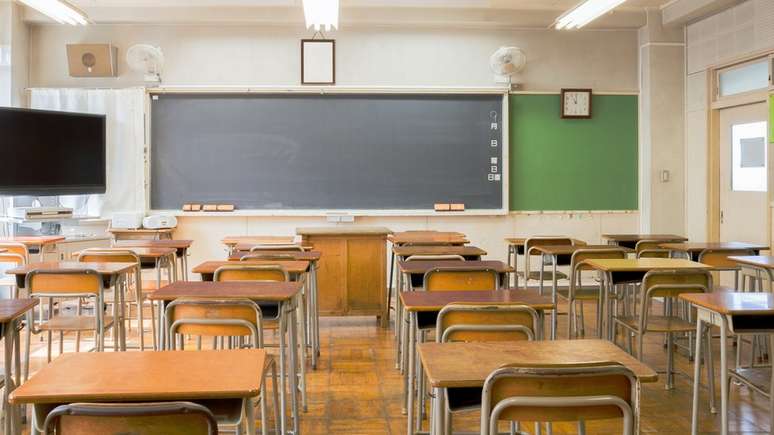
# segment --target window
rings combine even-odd
[[[718,97],[725,97],[769,88],[769,59],[768,58],[732,67],[718,71]]]
[[[767,191],[767,153],[766,122],[749,123],[732,125],[732,191],[750,191],[763,192]]]

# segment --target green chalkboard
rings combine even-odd
[[[595,95],[592,100],[593,114],[591,119],[561,119],[560,96],[556,94],[515,94],[510,96],[510,150],[509,155],[510,187],[510,211],[562,210],[634,210],[638,208],[638,101],[636,96],[624,95]]]

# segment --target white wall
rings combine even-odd
[[[341,31],[333,34],[337,41],[337,83],[343,85],[376,86],[494,86],[488,63],[490,54],[501,45],[518,45],[527,52],[529,63],[522,77],[525,90],[556,91],[563,87],[589,87],[598,92],[637,92],[637,33],[633,31],[607,31],[559,32],[544,30],[492,30],[420,29],[402,30],[380,28],[372,30]],[[31,33],[30,85],[36,87],[122,87],[140,84],[141,77],[127,70],[123,61],[119,62],[120,77],[107,79],[78,79],[69,77],[66,68],[65,43],[111,43],[119,47],[119,59],[123,59],[125,50],[134,43],[149,43],[161,46],[166,56],[164,85],[298,85],[300,80],[300,39],[310,35],[288,29],[239,26],[99,25],[78,28],[45,25],[33,27]],[[465,232],[474,243],[490,252],[492,258],[505,258],[505,236],[539,234],[564,234],[599,243],[601,234],[607,232],[637,232],[639,213],[602,213],[573,215],[516,215],[493,217],[410,217],[358,218],[355,224],[382,225],[394,230],[417,229],[445,229]],[[215,217],[182,217],[176,237],[194,239],[191,263],[223,256],[220,240],[225,235],[250,234],[293,234],[297,226],[326,225],[323,218]]]
[[[28,71],[29,62],[27,57],[28,51],[28,26],[22,21],[22,7],[9,0],[0,0],[0,105],[15,106],[23,106],[25,101],[24,96],[24,89],[27,85]]]

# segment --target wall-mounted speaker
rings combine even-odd
[[[67,52],[69,71],[70,77],[115,77],[117,74],[117,49],[110,44],[67,44]]]

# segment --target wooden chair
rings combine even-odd
[[[219,267],[214,273],[213,281],[277,281],[284,282],[289,281],[289,276],[282,266],[276,265],[246,265],[238,264]],[[260,303],[259,305],[262,311],[263,319],[269,321],[264,326],[271,329],[277,328],[276,322],[279,317],[279,308],[278,304],[266,303]]]
[[[699,253],[698,262],[699,262],[713,267],[714,271],[730,271],[734,272],[734,288],[741,288],[739,278],[739,273],[740,269],[739,264],[728,258],[732,256],[748,256],[755,255],[755,251],[747,249],[723,250],[706,249]]]
[[[597,364],[581,365],[535,366],[508,365],[495,370],[486,379],[483,388],[481,410],[481,435],[493,435],[498,433],[497,426],[499,421],[511,421],[565,422],[578,421],[579,433],[585,433],[584,421],[617,418],[623,419],[623,435],[637,434],[639,409],[637,383],[633,373],[626,367],[610,361]]]
[[[216,419],[212,412],[204,406],[189,402],[161,402],[159,403],[76,403],[57,406],[46,416],[43,429],[43,434],[72,435],[115,434],[170,435],[218,435]]]
[[[545,271],[546,264],[541,260],[540,270],[532,270],[531,265],[531,257],[536,254],[535,248],[545,246],[574,245],[573,239],[565,237],[541,236],[526,238],[524,248],[525,266],[523,272],[517,272],[517,283],[519,275],[524,279],[525,287],[529,285],[530,281],[538,281],[540,294],[542,295],[544,290],[544,283],[553,281],[553,271]],[[567,279],[567,275],[561,271],[557,271],[556,280]]]
[[[270,251],[249,251],[251,252],[240,257],[239,261],[260,260],[290,261],[295,260],[295,256],[292,254],[282,253],[278,253]]]
[[[639,240],[635,246],[635,253],[637,258],[670,258],[671,251],[660,247],[661,244],[668,243],[672,241],[656,240]],[[673,242],[679,242],[678,240]]]
[[[95,335],[95,351],[104,351],[104,333],[113,323],[113,317],[104,315],[103,283],[102,278],[97,272],[87,269],[81,270],[33,270],[27,274],[25,286],[31,298],[42,297],[49,298],[48,310],[51,315],[49,319],[40,323],[38,330],[33,331],[34,327],[27,327],[27,351],[25,357],[25,366],[28,370],[31,333],[47,331],[47,361],[51,362],[52,332],[59,332],[60,346],[60,354],[63,353],[63,341],[65,332],[78,332],[93,331]],[[94,316],[82,315],[82,307],[79,302],[78,310],[75,316],[53,315],[53,299],[71,299],[73,298],[93,300]],[[32,325],[33,315],[31,311],[27,315],[27,325]],[[114,344],[117,351],[118,345],[118,337],[114,337]]]
[[[448,342],[485,342],[534,340],[538,335],[540,320],[537,312],[530,307],[518,304],[487,304],[454,303],[446,305],[439,313],[436,328],[436,341],[441,343]],[[469,410],[481,409],[481,388],[449,388],[445,390],[446,401],[446,407],[444,411],[445,433],[449,434],[453,433],[453,414]]]
[[[579,334],[585,336],[583,308],[583,301],[596,301],[596,316],[598,331],[602,326],[603,306],[603,284],[600,279],[598,286],[583,286],[582,281],[583,272],[596,271],[588,265],[586,261],[592,259],[626,259],[626,251],[617,247],[602,249],[578,249],[572,254],[570,269],[570,285],[566,288],[557,288],[557,296],[568,301],[568,340]],[[576,304],[580,300],[580,317],[578,314]]]
[[[166,329],[169,338],[167,342],[168,350],[175,351],[179,337],[179,348],[184,351],[185,336],[196,336],[198,349],[201,342],[199,338],[204,337],[220,338],[227,337],[229,342],[229,348],[263,348],[263,325],[261,309],[255,302],[247,299],[227,299],[223,300],[184,298],[175,300],[168,304],[165,311]],[[267,422],[266,384],[264,376],[262,381],[260,399],[262,427],[264,435],[268,432]],[[244,421],[244,415],[240,411],[239,415],[234,414],[225,416],[220,419],[222,423],[240,428]],[[277,386],[276,369],[271,359],[274,391],[275,429],[279,433],[279,423],[277,401]],[[248,433],[252,433],[253,428],[248,428]]]
[[[495,270],[488,268],[471,268],[462,266],[456,267],[451,266],[437,267],[429,270],[424,274],[423,283],[423,287],[425,291],[454,291],[477,290],[487,291],[498,290],[500,286],[499,274]]]
[[[130,282],[121,282],[122,286],[118,291],[122,291],[127,312],[126,318],[127,322],[131,327],[131,306],[135,305],[137,312],[137,319],[140,350],[145,350],[144,327],[144,304],[149,303],[151,316],[152,345],[154,350],[158,349],[156,338],[156,315],[153,302],[147,297],[153,292],[143,288],[141,259],[133,251],[120,248],[89,248],[80,252],[78,256],[78,262],[129,263],[136,264],[135,270],[128,278]],[[106,295],[105,302],[117,306],[110,295]]]
[[[653,270],[645,274],[643,278],[640,292],[639,315],[615,315],[613,319],[616,326],[620,326],[626,330],[629,352],[632,352],[631,337],[636,334],[637,340],[637,358],[644,362],[644,335],[649,332],[666,334],[667,339],[667,373],[666,388],[671,389],[673,385],[674,334],[679,333],[687,334],[695,330],[695,323],[687,320],[675,313],[671,309],[680,295],[684,293],[706,293],[712,288],[712,278],[709,272],[705,270]],[[655,315],[651,314],[654,298],[660,298],[667,307],[663,315]],[[712,358],[707,358],[708,370],[712,371]],[[708,348],[704,355],[712,355]],[[711,385],[713,378],[710,374],[709,378]],[[614,335],[618,334],[616,328]],[[704,341],[709,344],[709,339]]]
[[[5,249],[7,253],[17,254],[22,256],[24,258],[25,264],[29,262],[29,253],[28,248],[24,244],[16,242],[0,242],[0,248]]]

